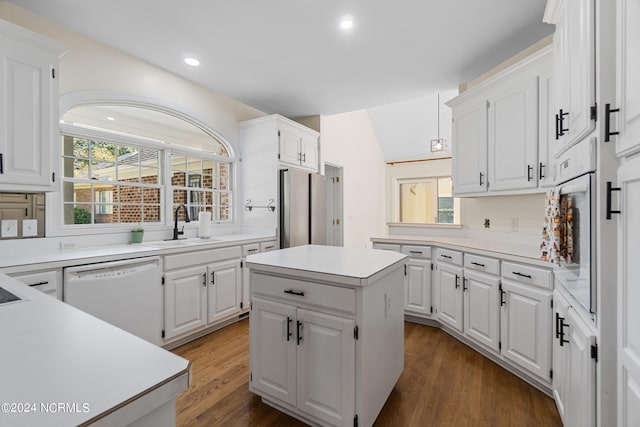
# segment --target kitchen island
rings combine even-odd
[[[247,265],[250,270],[251,295],[250,338],[250,390],[262,397],[264,402],[308,423],[335,426],[372,425],[397,381],[404,367],[404,279],[406,255],[379,250],[308,245],[248,256]]]
[[[2,369],[0,392],[0,425],[17,426],[70,426],[74,425],[145,426],[174,426],[176,418],[175,405],[176,397],[188,388],[190,379],[190,362],[167,351],[29,287],[0,273],[0,286],[6,301],[9,294],[17,296],[19,300],[0,304],[0,362]]]

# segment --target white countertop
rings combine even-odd
[[[158,386],[179,378],[188,384],[190,362],[165,350],[5,276],[0,273],[0,286],[28,300],[0,305],[0,402],[3,406],[0,412],[0,425],[18,426],[53,425],[76,425],[105,416],[113,409],[147,395]],[[73,409],[44,414],[41,405],[71,404]],[[15,408],[23,410],[24,404],[35,405],[30,413],[12,413],[7,411],[6,403],[23,405]]]
[[[541,260],[538,247],[535,245],[467,237],[420,236],[392,235],[385,235],[387,236],[373,237],[370,241],[383,243],[402,244],[432,245],[441,247],[492,256],[504,259],[523,262],[548,268],[554,267],[551,263]]]
[[[263,266],[281,269],[295,270],[300,272],[315,273],[351,278],[360,280],[369,278],[392,265],[405,259],[406,255],[389,251],[360,248],[350,248],[330,246],[307,245],[247,256],[247,265],[251,268],[259,268]]]
[[[212,249],[234,245],[238,245],[276,239],[273,235],[253,233],[218,235],[210,239],[189,238],[177,242],[167,241],[145,241],[139,244],[127,244],[80,247],[65,249],[43,249],[36,252],[17,251],[0,254],[0,268],[4,268],[36,264],[52,264],[48,267],[56,267],[106,261],[144,256],[163,255],[205,249]]]

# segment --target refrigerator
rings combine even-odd
[[[309,173],[292,168],[280,170],[279,182],[280,222],[280,247],[285,248],[309,244],[326,245],[327,237],[326,186],[326,177],[313,173]]]

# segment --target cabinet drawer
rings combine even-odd
[[[471,269],[476,270],[495,275],[500,275],[500,264],[499,260],[476,255],[470,254],[464,254],[464,265],[465,269]]]
[[[462,252],[455,251],[446,249],[438,248],[436,251],[436,259],[440,262],[444,262],[449,263],[454,265],[463,266],[463,256]]]
[[[373,249],[388,250],[399,252],[401,251],[401,246],[397,244],[377,243],[373,243],[372,247]]]
[[[58,281],[58,274],[56,270],[52,270],[50,271],[46,271],[35,273],[30,273],[24,274],[18,273],[10,276],[25,284],[54,297],[54,299],[57,295]]]
[[[213,262],[236,258],[240,258],[242,252],[240,246],[234,246],[225,248],[205,250],[184,253],[173,255],[168,255],[164,257],[164,271],[169,270],[197,265],[207,264]]]
[[[540,287],[547,289],[553,289],[553,284],[552,271],[540,268],[514,263],[503,261],[502,264],[502,277],[523,283]]]
[[[253,295],[267,297],[280,301],[284,301],[312,306],[321,307],[336,311],[355,314],[355,289],[351,288],[346,288],[273,276],[252,272],[251,275],[251,287]]]
[[[256,243],[252,244],[242,245],[242,256],[245,257],[252,254],[256,254],[260,252],[260,245],[259,243]]]
[[[278,245],[275,240],[274,241],[264,242],[260,243],[260,252],[266,252],[279,249]]]
[[[411,257],[416,258],[431,258],[431,246],[423,246],[403,245],[401,251],[403,253]]]

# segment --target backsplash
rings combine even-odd
[[[45,197],[44,193],[0,193],[0,240],[27,238],[45,237]]]

